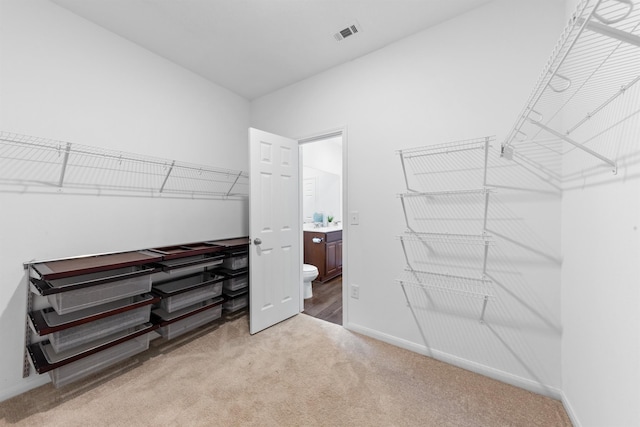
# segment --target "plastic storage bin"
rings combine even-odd
[[[53,384],[57,388],[79,380],[148,349],[150,338],[153,332],[132,339],[94,354],[55,369],[49,372]]]
[[[150,317],[151,305],[147,305],[135,309],[77,326],[49,334],[48,337],[53,350],[57,353],[80,346],[81,345],[126,329],[135,326],[148,322]]]
[[[227,312],[233,312],[242,309],[248,305],[248,296],[249,295],[245,294],[238,297],[228,300],[223,303],[223,309]]]
[[[199,302],[219,296],[222,292],[222,282],[218,282],[213,284],[201,287],[171,296],[163,298],[160,303],[161,307],[169,313],[171,313]]]
[[[59,314],[64,314],[113,301],[149,292],[151,288],[151,274],[117,279],[119,275],[140,271],[135,267],[124,268],[95,273],[85,274],[66,278],[50,280],[48,283],[53,287],[60,288],[76,283],[85,283],[89,284],[93,281],[104,280],[112,277],[116,280],[105,283],[47,295],[47,299],[55,311]]]
[[[248,267],[248,254],[242,254],[244,255],[233,256],[229,258],[224,259],[222,265],[225,268],[232,270],[236,270],[243,269]]]
[[[221,317],[222,311],[222,305],[218,304],[212,308],[205,310],[194,315],[163,326],[159,329],[159,333],[165,338],[169,340],[177,337],[207,323],[211,322]]]
[[[166,273],[172,274],[177,273],[181,274],[193,270],[199,270],[208,267],[216,266],[222,264],[223,260],[221,255],[212,256],[202,255],[197,255],[195,256],[165,260],[158,263]]]
[[[244,276],[234,277],[227,279],[223,283],[223,289],[226,291],[236,291],[248,287],[248,275],[242,275]]]

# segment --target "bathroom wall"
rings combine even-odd
[[[541,393],[560,397],[561,378],[560,367],[560,194],[529,172],[499,158],[499,144],[513,124],[565,24],[564,3],[556,1],[497,0],[464,15],[390,45],[375,52],[253,101],[251,122],[254,127],[290,137],[309,135],[327,129],[346,128],[347,211],[359,213],[359,225],[345,224],[345,286],[360,285],[359,299],[347,298],[345,327]],[[498,135],[491,154],[491,182],[501,188],[493,195],[489,215],[496,242],[487,268],[494,278],[495,297],[487,307],[484,325],[478,321],[483,302],[450,295],[435,305],[412,299],[410,308],[396,280],[406,265],[397,236],[406,229],[398,193],[405,191],[400,162],[396,153],[398,149],[484,136]]]
[[[201,164],[247,170],[248,154],[249,102],[45,0],[1,0],[0,5],[0,130]],[[0,401],[49,380],[47,375],[22,378],[26,285],[23,262],[35,259],[46,259],[142,248],[248,234],[248,207],[246,201],[213,201],[184,199],[71,195],[62,190],[39,195],[27,187],[3,187],[0,196],[0,335]]]
[[[315,187],[315,204],[303,203],[303,213],[305,220],[313,215],[313,211],[333,216],[335,221],[342,221],[342,137],[335,137],[325,140],[317,141],[301,145],[301,150],[303,161],[303,181],[311,180],[307,184]],[[316,207],[311,209],[311,205]]]

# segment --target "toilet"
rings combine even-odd
[[[318,275],[318,270],[316,266],[309,264],[303,264],[303,291],[304,299],[308,299],[313,296],[312,291],[312,282]]]

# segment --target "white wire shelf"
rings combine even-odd
[[[477,235],[471,234],[434,233],[430,232],[419,232],[407,230],[404,235],[398,236],[399,240],[426,242],[436,242],[453,244],[472,245],[492,246],[494,242],[492,236],[488,234],[481,234]]]
[[[518,119],[502,145],[503,156],[510,159],[514,150],[532,143],[549,151],[561,155],[577,149],[581,150],[609,165],[616,174],[618,153],[615,132],[624,127],[629,119],[640,113],[640,107],[635,100],[640,89],[640,2],[633,0],[582,0],[556,45]]]
[[[426,146],[417,147],[397,150],[397,153],[407,159],[433,155],[458,153],[475,150],[484,150],[487,141],[491,142],[495,141],[495,137],[491,136],[451,142]]]
[[[408,192],[465,190],[476,186],[480,183],[486,183],[486,165],[491,144],[495,139],[494,135],[478,138],[413,148],[397,150],[403,169],[406,188]]]
[[[446,196],[471,195],[476,194],[480,194],[482,195],[496,191],[492,188],[486,187],[481,188],[473,189],[449,190],[442,191],[424,192],[409,192],[397,194],[399,198],[405,198],[422,197],[429,196],[437,197]]]
[[[492,282],[488,279],[482,279],[416,270],[406,269],[396,281],[402,285],[418,287],[439,292],[451,293],[474,298],[489,299],[493,298]]]
[[[248,196],[248,174],[242,171],[227,169],[123,152],[84,145],[0,131],[0,184],[10,186],[83,192],[93,191],[132,194],[157,197],[161,196],[215,199],[242,199]]]
[[[412,270],[418,270],[447,275],[481,278],[485,276],[486,272],[489,250],[493,243],[487,236],[459,235],[449,235],[437,233],[413,233],[409,232],[402,236],[398,236],[403,250],[408,268]]]

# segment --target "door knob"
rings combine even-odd
[[[256,238],[255,240],[254,238],[254,244],[256,245],[260,245],[262,242],[260,238]]]

